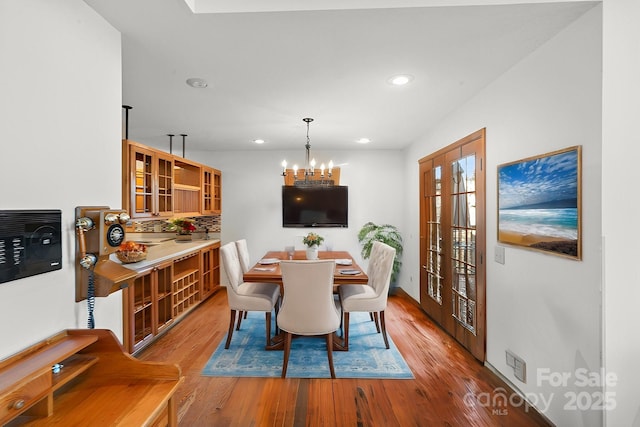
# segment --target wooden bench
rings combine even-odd
[[[15,355],[0,362],[0,425],[48,425],[127,426],[177,426],[176,406],[173,395],[184,379],[178,366],[162,363],[140,361],[126,353],[114,334],[109,330],[88,329],[84,330],[67,330],[38,343]]]

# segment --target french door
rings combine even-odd
[[[482,129],[420,160],[420,304],[430,317],[481,361],[485,360],[485,243],[485,172],[484,167],[485,129]]]

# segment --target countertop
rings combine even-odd
[[[126,240],[139,242],[146,241],[153,242],[147,245],[147,259],[134,263],[123,264],[118,259],[115,254],[110,255],[110,260],[123,265],[125,267],[135,271],[141,271],[165,261],[180,257],[194,251],[202,249],[220,242],[220,239],[214,238],[206,239],[194,236],[193,241],[183,242],[185,241],[178,242],[174,239],[170,237],[159,236],[151,238],[149,237],[140,238],[138,233],[127,233]]]

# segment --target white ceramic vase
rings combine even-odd
[[[306,252],[306,256],[307,260],[314,260],[318,259],[318,246],[316,245],[312,245],[314,246],[307,247]]]

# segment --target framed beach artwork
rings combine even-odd
[[[575,259],[581,260],[581,146],[574,146],[565,149],[500,165],[498,167],[498,242],[505,243]]]

